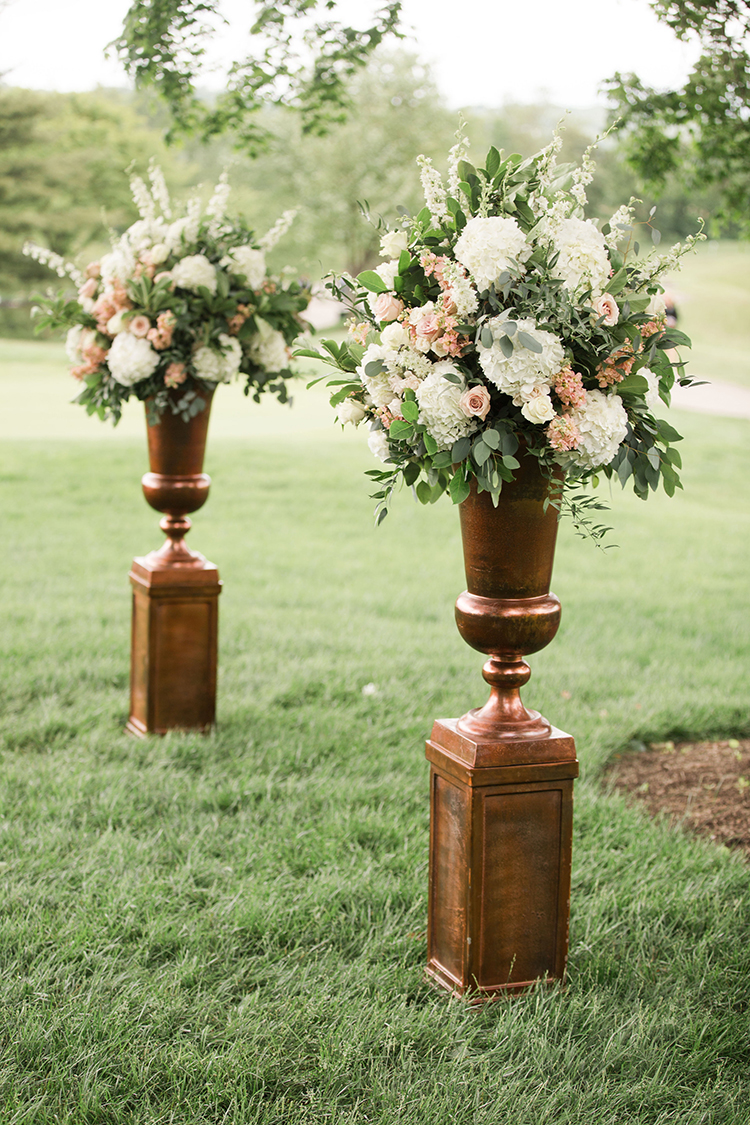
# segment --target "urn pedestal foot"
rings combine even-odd
[[[579,771],[573,738],[552,727],[547,738],[485,741],[462,732],[456,720],[437,720],[425,747],[431,766],[431,823],[427,977],[439,988],[478,1003],[543,982],[563,980],[567,958],[572,838],[573,782]]]
[[[157,551],[148,556],[135,558],[129,576],[133,590],[131,659],[131,709],[126,731],[140,737],[150,733],[163,734],[172,729],[208,731],[215,722],[218,625],[218,598],[222,585],[215,565],[195,554],[191,565],[165,566]]]

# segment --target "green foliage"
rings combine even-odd
[[[661,91],[645,86],[635,74],[617,74],[606,84],[617,107],[614,114],[623,120],[629,161],[649,185],[662,185],[678,172],[687,186],[700,189],[715,185],[719,190],[719,217],[732,222],[746,234],[750,229],[750,136],[747,125],[750,108],[750,57],[746,48],[750,26],[750,4],[745,0],[714,0],[699,4],[689,0],[653,0],[656,13],[683,39],[697,35],[704,50],[682,90]]]
[[[343,119],[350,102],[347,86],[386,37],[398,33],[401,0],[392,0],[374,14],[370,26],[360,31],[328,17],[336,7],[335,0],[263,0],[255,6],[255,19],[249,31],[254,45],[250,54],[232,63],[226,89],[210,107],[196,91],[205,44],[212,34],[212,24],[222,20],[220,0],[133,0],[125,18],[123,32],[114,45],[138,88],[153,88],[167,105],[173,118],[173,133],[197,133],[206,139],[230,131],[239,147],[254,156],[269,143],[274,134],[256,115],[266,105],[298,109],[304,133],[322,133]],[[304,56],[299,55],[300,35],[304,41]],[[315,10],[323,7],[324,19]]]

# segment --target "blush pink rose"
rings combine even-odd
[[[607,326],[613,326],[619,321],[619,309],[615,298],[610,294],[604,293],[592,302],[592,306],[596,314],[597,318],[604,317],[603,325]]]
[[[131,333],[138,337],[146,337],[151,327],[150,321],[148,317],[144,315],[137,315],[131,319],[128,326]]]
[[[78,291],[79,298],[86,299],[91,299],[96,292],[97,286],[97,282],[96,278],[91,277],[82,285]]]
[[[381,293],[377,297],[373,305],[373,311],[376,318],[381,322],[390,322],[396,320],[404,308],[403,302],[391,293]]]
[[[441,326],[438,317],[433,313],[429,313],[422,318],[416,325],[416,332],[418,336],[432,343],[441,333]]]
[[[475,416],[484,421],[490,409],[491,401],[489,393],[485,387],[481,386],[474,386],[466,390],[461,396],[459,400],[459,405],[466,415],[470,417]]]

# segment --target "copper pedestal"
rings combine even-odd
[[[458,719],[436,720],[426,751],[431,767],[430,877],[427,975],[437,986],[476,1002],[564,977],[567,956],[571,862],[573,782],[579,771],[573,738],[551,726],[538,712],[526,710],[518,693],[531,674],[523,658],[551,642],[559,626],[560,602],[549,590],[557,529],[557,510],[543,504],[551,486],[532,457],[525,456],[513,484],[504,485],[497,509],[488,494],[473,491],[460,510],[468,590],[457,599],[456,616],[459,631],[470,646],[490,656],[482,672],[491,689],[489,702]]]
[[[148,427],[150,470],[142,479],[144,495],[151,506],[167,515],[159,523],[168,538],[160,550],[135,558],[129,576],[133,590],[131,661],[131,711],[126,730],[138,736],[177,729],[207,731],[215,722],[218,626],[218,600],[221,584],[216,566],[185,546],[184,537],[192,524],[186,514],[201,508],[208,496],[210,478],[202,472],[211,395],[203,392],[208,406],[186,424],[179,415],[163,414],[160,424]]]

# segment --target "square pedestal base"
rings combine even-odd
[[[148,556],[135,558],[129,576],[133,590],[131,659],[131,713],[126,729],[134,735],[163,734],[172,729],[207,731],[215,722],[218,624],[218,597],[222,589],[216,566],[206,561],[195,567],[160,569]]]
[[[579,774],[573,738],[553,728],[548,739],[480,743],[458,732],[455,720],[437,720],[427,745],[426,755],[431,764],[431,817],[427,975],[437,986],[478,1003],[540,982],[562,980],[567,960],[572,837],[573,779]]]

